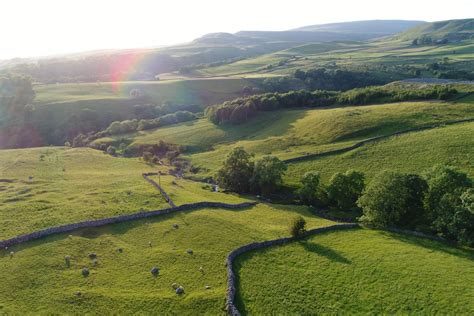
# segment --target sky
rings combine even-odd
[[[434,21],[464,18],[472,18],[474,11],[474,0],[395,0],[391,1],[377,0],[237,0],[230,1],[221,0],[72,0],[0,0],[0,59],[19,57],[32,57],[104,49],[155,47],[186,42],[210,32],[236,32],[240,30],[286,30],[302,26],[335,22],[377,19],[397,19]]]

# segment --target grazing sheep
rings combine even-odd
[[[12,250],[10,253],[10,258],[12,259],[14,255],[14,253]]]
[[[172,283],[172,285],[171,285],[174,290],[175,288],[175,291],[178,287],[177,283]]]
[[[89,269],[86,267],[85,266],[82,270],[82,274],[84,277],[88,277],[90,273]]]
[[[178,286],[180,287],[176,288],[176,294],[177,294],[179,295],[184,293],[184,288],[182,286]]]
[[[65,259],[65,263],[67,267],[70,267],[70,261],[71,257],[68,255],[66,255],[64,259]]]
[[[192,249],[188,249],[187,252],[188,254],[192,255],[193,254],[193,250]]]
[[[96,259],[97,258],[97,254],[95,253],[90,253],[89,256],[90,259],[93,260],[91,259]]]
[[[174,225],[173,223],[173,228],[178,229],[179,227],[179,225],[175,223]]]
[[[121,252],[122,254],[123,250],[122,248],[118,248],[117,250],[120,254]]]
[[[155,276],[159,274],[159,269],[157,267],[153,267],[150,272],[151,272],[151,274]]]

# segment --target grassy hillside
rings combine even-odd
[[[467,173],[470,177],[474,177],[474,166],[472,162],[474,155],[474,123],[460,124],[397,136],[374,144],[367,145],[344,154],[315,159],[298,163],[290,164],[286,179],[288,183],[296,184],[305,172],[314,170],[320,172],[323,180],[328,180],[336,172],[354,169],[364,172],[369,179],[382,170],[392,170],[417,173],[427,169],[436,164],[446,164],[454,166]]]
[[[472,39],[474,35],[474,19],[461,19],[455,20],[440,21],[429,23],[422,24],[404,32],[401,34],[394,37],[407,40],[412,40],[416,38],[420,38],[426,36],[428,36],[434,39],[440,39],[447,38],[460,39],[463,37],[470,38]]]
[[[124,138],[133,145],[154,144],[160,140],[185,146],[188,151],[188,157],[195,166],[202,168],[201,175],[211,175],[219,168],[228,152],[235,146],[242,146],[258,157],[267,154],[272,154],[284,159],[340,148],[351,145],[358,141],[376,136],[385,135],[398,131],[443,121],[467,118],[472,118],[472,105],[468,97],[457,102],[407,102],[390,104],[333,108],[283,110],[266,113],[240,125],[216,125],[204,119],[143,132],[131,135],[120,135],[115,137],[98,139],[96,143],[117,142]],[[333,158],[327,158],[329,162]]]
[[[474,259],[474,252],[456,249],[441,243],[424,240],[418,238],[363,229],[328,233],[311,237],[304,241],[284,246],[269,248],[263,251],[256,251],[240,256],[237,263],[239,279],[238,294],[240,309],[244,314],[340,314],[372,314],[470,314],[474,312],[474,267],[472,263]]]
[[[253,86],[252,81],[241,79],[217,79],[215,80],[180,80],[156,81],[81,83],[61,84],[39,85],[35,86],[36,95],[35,103],[40,104],[46,104],[79,101],[95,101],[105,99],[130,99],[130,91],[137,88],[145,98],[150,102],[158,104],[166,101],[181,104],[192,104],[205,105],[219,103],[240,96],[243,86]]]
[[[169,207],[157,190],[142,178],[142,173],[159,170],[165,173],[169,170],[165,167],[151,166],[133,158],[116,158],[95,150],[84,148],[71,149],[55,147],[0,151],[0,240],[52,226],[88,220],[133,213],[143,210],[154,210]],[[170,175],[163,175],[160,180],[157,176],[150,177],[165,187],[168,194],[176,205],[201,201],[221,201],[231,203],[239,203],[245,200],[233,195],[213,192],[204,184],[176,178]]]
[[[0,150],[0,239],[6,238],[56,225],[65,224],[90,219],[95,219],[136,212],[141,209],[151,210],[168,206],[155,189],[142,178],[141,173],[157,169],[134,159],[115,158],[95,150],[83,148],[71,149],[51,147],[17,150]]]
[[[269,206],[261,204],[253,208],[235,211],[204,209],[110,226],[98,229],[87,229],[74,232],[71,236],[61,235],[9,248],[16,253],[11,260],[7,252],[0,250],[0,269],[2,273],[2,281],[0,285],[0,313],[12,314],[35,313],[87,314],[108,313],[111,309],[120,314],[140,313],[151,314],[157,313],[170,314],[182,313],[213,314],[223,313],[224,299],[226,291],[226,269],[224,262],[226,255],[233,249],[248,242],[265,240],[287,235],[287,224],[295,214],[304,215],[310,227],[327,226],[330,222],[314,217],[304,207],[280,206]],[[172,283],[182,285],[186,291],[184,295],[176,295]],[[81,269],[85,266],[90,267],[91,275],[85,279],[81,274]],[[98,263],[94,266],[88,256],[92,251],[98,255]],[[156,265],[160,270],[159,276],[153,277],[149,270]],[[64,258],[68,254],[71,258],[71,267],[67,269]],[[187,254],[187,249],[193,249],[193,255]],[[179,224],[179,229],[173,229],[173,224]],[[118,252],[117,248],[123,248],[123,253]]]

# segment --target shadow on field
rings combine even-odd
[[[318,255],[324,256],[325,257],[333,261],[338,262],[344,264],[351,264],[352,262],[334,250],[330,248],[310,242],[304,241],[302,241],[298,243],[304,247],[306,251],[312,252]]]
[[[474,260],[474,251],[469,249],[465,249],[456,247],[457,245],[446,242],[432,240],[424,238],[417,237],[395,233],[389,232],[380,232],[383,234],[399,241],[422,247],[431,251],[432,252],[443,252],[443,253],[470,260]]]

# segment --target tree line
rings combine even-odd
[[[434,85],[432,87],[420,89],[410,88],[399,89],[395,87],[377,87],[377,86],[353,89],[343,92],[321,90],[311,91],[304,90],[292,91],[284,93],[268,93],[243,97],[239,98],[206,108],[205,113],[206,117],[212,122],[216,124],[224,124],[226,123],[237,124],[243,123],[262,112],[297,107],[318,107],[332,105],[362,105],[376,103],[384,103],[414,100],[423,100],[434,99],[445,100],[450,98],[457,94],[457,90],[449,86]]]
[[[447,239],[471,246],[474,246],[474,190],[472,180],[465,174],[449,166],[437,165],[420,175],[388,171],[380,171],[366,187],[364,173],[352,170],[342,173],[335,173],[326,186],[321,183],[319,173],[315,172],[306,173],[301,180],[301,187],[298,192],[299,199],[304,204],[319,207],[328,207],[344,212],[360,214],[359,221],[377,227],[410,229],[439,235]]]
[[[296,198],[299,203],[319,208],[328,208],[356,218],[363,223],[377,227],[410,229],[438,235],[447,239],[470,246],[474,246],[474,190],[473,181],[464,173],[446,165],[437,165],[421,174],[409,174],[391,171],[380,171],[367,186],[364,173],[354,170],[335,173],[326,185],[322,184],[319,172],[311,171],[302,176],[300,186],[296,192]],[[286,165],[275,156],[266,156],[254,162],[253,157],[240,146],[230,152],[216,176],[217,183],[225,189],[241,193],[272,194],[282,189],[283,183],[282,178],[286,170]]]

